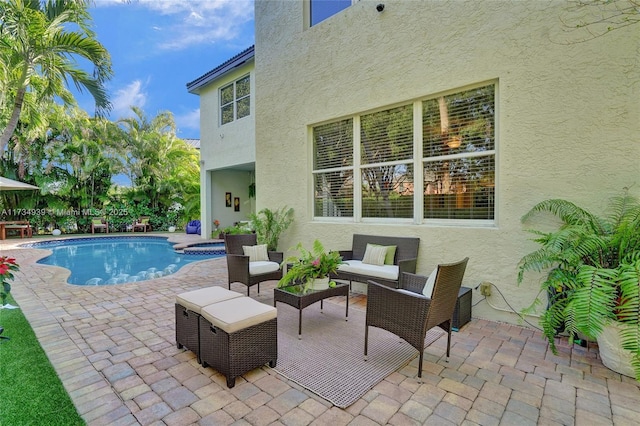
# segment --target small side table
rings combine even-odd
[[[461,287],[459,291],[458,297],[455,308],[453,316],[452,330],[457,331],[461,328],[471,320],[472,288],[465,287]]]

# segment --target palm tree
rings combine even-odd
[[[199,211],[199,175],[198,152],[175,135],[176,128],[173,116],[170,112],[165,111],[150,119],[146,115],[140,108],[132,106],[133,117],[124,118],[118,121],[123,130],[123,139],[126,143],[128,170],[135,190],[129,196],[139,202],[148,202],[149,207],[169,206],[179,201],[190,215],[196,216]]]
[[[6,126],[0,137],[0,152],[4,151],[24,111],[28,114],[30,123],[40,123],[36,106],[40,101],[59,98],[67,105],[75,104],[75,99],[66,86],[68,80],[72,81],[78,90],[87,90],[93,97],[96,104],[96,114],[101,115],[112,108],[103,84],[112,76],[110,55],[103,45],[96,40],[95,35],[89,26],[91,18],[87,10],[89,0],[5,0],[0,3],[0,60],[3,64],[0,70],[0,84],[3,94],[0,98],[0,118]],[[79,68],[77,62],[78,57],[87,60],[94,65],[93,75]]]

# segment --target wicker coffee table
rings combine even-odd
[[[291,306],[299,310],[299,317],[298,338],[301,339],[302,310],[306,307],[320,300],[322,311],[323,305],[323,300],[330,297],[337,296],[346,296],[346,304],[345,321],[348,321],[349,295],[349,283],[342,283],[324,290],[305,290],[303,285],[296,285],[274,289],[274,308],[277,302],[282,302]]]

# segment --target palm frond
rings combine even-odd
[[[560,199],[548,199],[537,204],[520,219],[524,223],[531,219],[534,215],[540,212],[545,212],[553,214],[566,224],[588,226],[599,233],[602,226],[601,220],[597,217],[586,210],[579,207],[575,204],[569,201]]]

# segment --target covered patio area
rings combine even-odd
[[[109,286],[75,286],[66,284],[67,271],[61,268],[38,265],[35,261],[47,254],[45,250],[17,248],[27,239],[0,241],[2,254],[16,257],[20,266],[12,292],[32,327],[80,413],[89,425],[161,425],[220,425],[239,424],[262,425],[406,425],[437,424],[528,425],[543,424],[636,425],[640,420],[640,383],[604,368],[597,356],[597,349],[559,344],[561,354],[552,355],[540,333],[518,326],[474,319],[453,336],[451,357],[448,363],[444,359],[446,340],[444,335],[426,349],[422,384],[417,381],[417,357],[408,365],[394,372],[346,409],[338,408],[265,366],[238,378],[235,388],[227,389],[225,377],[210,368],[201,368],[192,352],[175,348],[174,303],[176,294],[208,286],[228,286],[225,258],[208,260],[188,265],[173,275],[143,282]],[[275,282],[262,284],[259,295],[252,291],[252,297],[264,302],[272,299]],[[366,296],[351,293],[349,303],[350,309],[365,310]],[[199,236],[180,234],[167,234],[173,241],[185,243]],[[344,304],[344,297],[339,297],[325,303]],[[239,284],[234,290],[243,292],[244,286]]]

